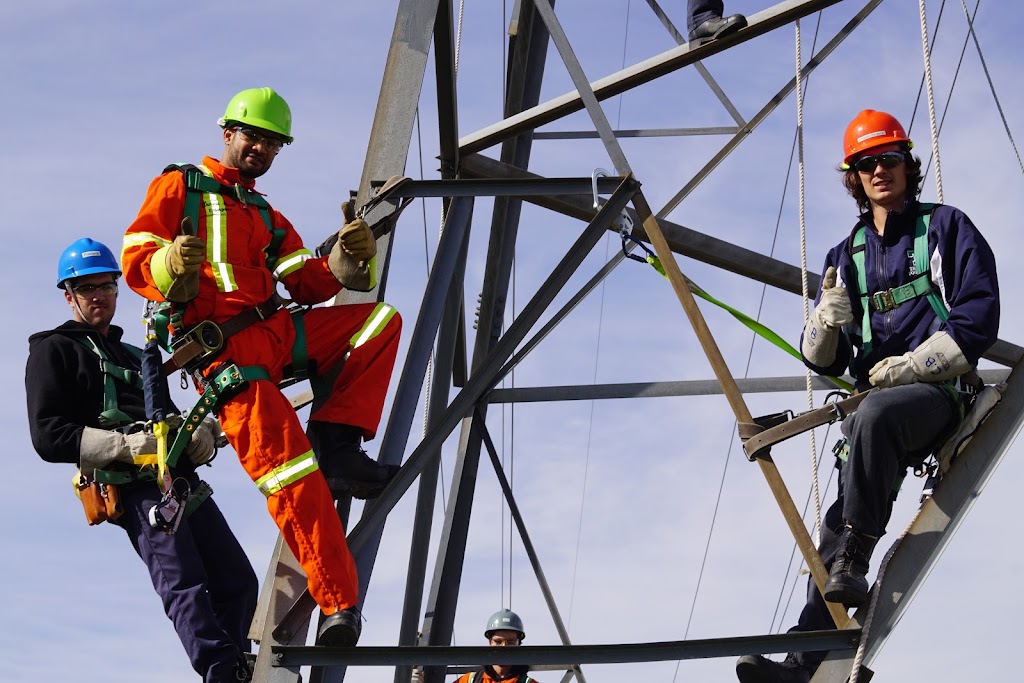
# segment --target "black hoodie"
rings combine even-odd
[[[69,321],[53,330],[37,333],[29,337],[29,356],[26,368],[26,390],[29,424],[33,445],[44,461],[78,464],[81,436],[84,427],[100,428],[99,415],[104,409],[104,378],[99,358],[93,350],[81,341],[89,337],[102,349],[110,362],[123,368],[140,371],[140,362],[121,342],[123,329],[112,325],[106,338],[86,323]],[[120,381],[114,381],[119,409],[136,420],[146,420],[143,392]]]

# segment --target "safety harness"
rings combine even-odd
[[[118,366],[109,360],[100,346],[89,336],[75,338],[82,344],[91,350],[99,357],[101,370],[104,380],[103,410],[98,417],[100,427],[107,430],[123,427],[134,422],[133,418],[119,409],[115,381],[119,381],[141,391],[143,387],[142,373]],[[141,362],[142,352],[139,348],[126,344],[121,344]]]
[[[909,283],[893,288],[869,294],[867,290],[865,258],[866,243],[865,226],[862,221],[855,229],[851,238],[850,254],[857,276],[857,287],[862,307],[862,329],[863,351],[866,356],[872,350],[871,310],[886,312],[893,310],[903,303],[924,295],[941,322],[946,322],[950,314],[930,275],[930,261],[928,255],[928,232],[931,213],[936,205],[921,203],[915,224],[914,251],[914,266],[917,277]]]
[[[143,390],[142,374],[137,371],[119,366],[112,362],[100,346],[89,336],[74,338],[98,356],[104,379],[103,410],[98,418],[102,429],[113,430],[133,424],[136,420],[119,409],[115,382],[120,382],[138,390]],[[125,485],[138,481],[155,481],[157,477],[155,462],[141,465],[137,470],[94,470],[93,479],[101,484]],[[185,517],[189,515],[212,494],[212,489],[205,481],[201,481],[197,489],[191,492],[185,507]],[[141,362],[142,350],[126,343],[121,344]],[[183,440],[182,449],[187,442],[187,438]],[[185,429],[180,429],[179,434],[185,433]]]
[[[914,272],[918,276],[904,285],[868,294],[865,259],[866,243],[866,228],[863,222],[859,223],[851,236],[849,252],[856,272],[856,284],[862,307],[862,329],[863,353],[866,357],[872,350],[871,310],[886,312],[896,309],[899,305],[922,296],[926,297],[936,316],[943,323],[949,319],[949,311],[941,295],[931,278],[928,240],[929,220],[936,205],[929,203],[920,203],[915,223],[914,246]],[[965,416],[966,408],[963,394],[957,389],[957,379],[937,383],[950,397],[957,410],[957,418],[938,442],[941,446],[957,429]],[[845,438],[838,441],[832,450],[838,461],[846,462],[849,452],[849,444]],[[923,463],[913,465],[916,476],[926,476],[933,473],[933,466]],[[895,479],[892,490],[894,498],[899,491],[906,476],[905,470]]]
[[[200,372],[210,365],[223,348],[227,339],[253,324],[267,319],[280,309],[273,297],[261,305],[245,311],[222,323],[204,321],[168,340],[166,330],[161,343],[173,355],[164,365],[166,375],[179,368],[189,371],[202,393],[198,402],[183,415],[183,424],[168,450],[167,463],[173,466],[184,449],[191,435],[205,417],[242,390],[252,380],[272,380],[267,370],[260,366],[240,366],[228,360],[209,378],[204,378]],[[272,225],[269,205],[261,195],[238,184],[232,186],[221,184],[206,169],[189,164],[173,164],[165,167],[165,172],[176,170],[182,173],[187,191],[183,217],[191,217],[193,225],[198,226],[199,209],[203,205],[208,214],[212,211],[213,195],[223,195],[257,208],[272,237],[266,251],[266,267],[272,272],[292,265],[279,262],[279,250],[286,231]],[[319,375],[315,363],[309,359],[304,319],[305,307],[290,308],[295,335],[290,364],[284,367],[284,379],[295,381],[310,379],[314,397],[320,397],[330,391],[329,378]],[[256,482],[261,492],[268,497],[317,467],[315,455],[310,450],[273,470]],[[354,349],[377,335],[394,315],[394,308],[381,302],[363,326],[350,340],[350,348]],[[167,304],[161,313],[165,318],[164,331],[169,323],[181,331],[185,304]]]

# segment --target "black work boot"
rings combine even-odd
[[[760,655],[747,655],[739,658],[736,665],[737,678],[742,683],[808,683],[813,671],[799,661],[795,654],[788,654],[783,662],[777,662]]]
[[[746,17],[740,14],[734,14],[727,17],[711,17],[694,28],[689,34],[689,42],[692,47],[697,47],[708,41],[716,39],[735,32],[747,26]]]
[[[847,525],[843,529],[840,539],[840,547],[832,566],[822,595],[827,602],[840,603],[847,607],[859,607],[868,600],[869,585],[866,577],[872,552],[878,539],[862,533]]]
[[[317,644],[321,646],[334,647],[352,647],[356,645],[361,633],[361,614],[357,607],[350,607],[328,616],[320,627],[318,634]]]
[[[319,467],[334,497],[349,496],[359,499],[369,499],[378,496],[398,471],[398,466],[381,464],[369,457],[361,447],[362,429],[354,426],[316,421],[309,421],[307,429],[307,434],[318,460]]]

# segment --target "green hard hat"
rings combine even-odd
[[[489,640],[495,631],[504,630],[509,630],[518,632],[521,641],[525,639],[525,634],[522,620],[516,613],[506,609],[502,609],[491,616],[488,621],[484,634]]]
[[[263,87],[243,90],[234,96],[229,102],[223,116],[218,122],[221,127],[227,127],[230,122],[246,124],[284,136],[288,143],[292,142],[291,131],[291,111],[286,101],[270,87]]]

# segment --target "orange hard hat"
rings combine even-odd
[[[845,132],[843,142],[844,157],[842,167],[848,170],[850,162],[862,152],[871,148],[894,143],[906,143],[908,149],[913,147],[912,141],[908,138],[902,125],[891,115],[884,112],[867,109],[860,112],[848,125]]]

